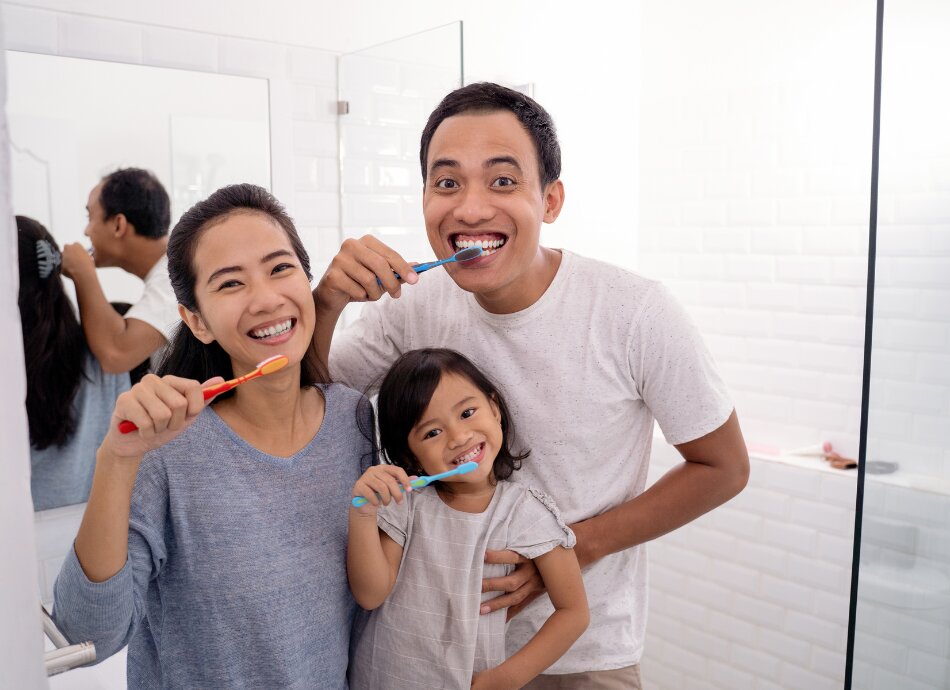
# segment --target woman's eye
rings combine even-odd
[[[282,272],[296,267],[290,263],[282,263],[275,266],[272,270],[272,274]]]
[[[222,283],[218,286],[218,290],[222,290],[238,286],[242,283],[236,280],[229,280]]]
[[[440,433],[441,433],[439,429],[433,429],[429,431],[423,436],[424,441],[426,439],[432,438],[436,436]]]
[[[511,177],[503,176],[498,178],[493,182],[493,186],[500,187],[511,186],[515,184],[515,182]]]
[[[454,189],[458,186],[456,181],[451,179],[440,179],[435,184],[436,187],[444,189]]]
[[[462,412],[461,416],[464,420],[474,415],[476,411],[476,408],[468,408]]]

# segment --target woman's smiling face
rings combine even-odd
[[[235,376],[252,370],[260,361],[277,354],[287,355],[291,365],[299,364],[309,348],[314,328],[315,315],[310,283],[285,231],[266,214],[240,211],[227,216],[202,232],[192,259],[196,277],[195,294],[200,314],[184,313],[183,317],[198,339],[206,343],[216,340],[231,357]]]

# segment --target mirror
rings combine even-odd
[[[8,51],[8,115],[12,147],[13,208],[16,214],[33,218],[47,228],[60,246],[74,242],[90,246],[85,236],[87,197],[103,176],[125,166],[151,170],[170,194],[172,227],[183,211],[219,187],[236,182],[249,182],[271,188],[269,108],[269,84],[261,79]],[[39,510],[83,501],[92,475],[92,456],[83,448],[89,466],[70,472],[68,482],[60,472],[51,472],[49,480],[40,480],[40,473],[34,473],[34,502]],[[108,300],[135,304],[142,292],[142,280],[118,268],[98,269],[98,277]],[[81,459],[66,451],[55,462],[76,462]],[[72,281],[63,279],[67,294],[74,295]]]

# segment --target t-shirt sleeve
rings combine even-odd
[[[656,284],[648,297],[642,313],[636,323],[630,355],[630,364],[634,380],[638,382],[640,396],[652,412],[669,444],[680,444],[697,439],[715,430],[727,420],[733,409],[733,403],[711,355],[689,315],[665,286]]]
[[[88,579],[72,546],[54,585],[54,606],[52,616],[63,633],[73,643],[89,641],[95,643],[97,663],[109,657],[126,645],[145,614],[147,590],[150,582],[162,569],[167,555],[163,537],[167,499],[166,481],[160,463],[147,461],[147,455],[136,479],[130,515],[127,561],[121,570],[105,582],[93,582]]]
[[[163,260],[162,265],[147,277],[142,296],[139,301],[132,305],[126,313],[125,318],[133,318],[144,322],[156,329],[164,336],[166,340],[170,340],[173,331],[180,321],[177,302],[170,281],[166,265]]]
[[[384,296],[380,301],[363,305],[359,317],[350,325],[336,332],[332,341],[329,359],[329,367],[332,378],[367,395],[372,395],[377,391],[383,377],[393,362],[407,349],[404,330],[400,325],[402,309],[397,300]]]
[[[552,550],[556,547],[573,548],[576,542],[574,533],[564,522],[556,505],[551,497],[536,488],[526,488],[520,503],[516,506],[512,521],[508,548],[526,558],[534,559]]]
[[[401,546],[405,546],[409,531],[409,524],[411,516],[411,507],[414,497],[411,496],[399,503],[391,501],[389,506],[382,506],[377,513],[377,519],[378,527],[397,543]]]

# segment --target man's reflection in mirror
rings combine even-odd
[[[32,467],[31,486],[35,511],[84,502],[91,486],[97,448],[107,431],[116,397],[130,386],[128,373],[107,374],[90,350],[64,288],[61,273],[62,256],[56,242],[44,226],[30,218],[17,215],[19,271],[18,300],[22,323],[27,385],[27,406]]]
[[[107,175],[89,193],[87,204],[88,223],[84,233],[92,243],[91,252],[78,243],[67,244],[63,250],[62,273],[74,281],[82,326],[89,348],[105,372],[114,373],[129,372],[146,358],[151,358],[152,370],[156,370],[162,350],[167,343],[166,335],[179,321],[177,303],[169,282],[165,252],[170,222],[170,201],[167,192],[152,172],[136,168],[125,168]],[[140,278],[145,283],[142,297],[121,316],[109,303],[96,274],[96,267],[117,267]]]

